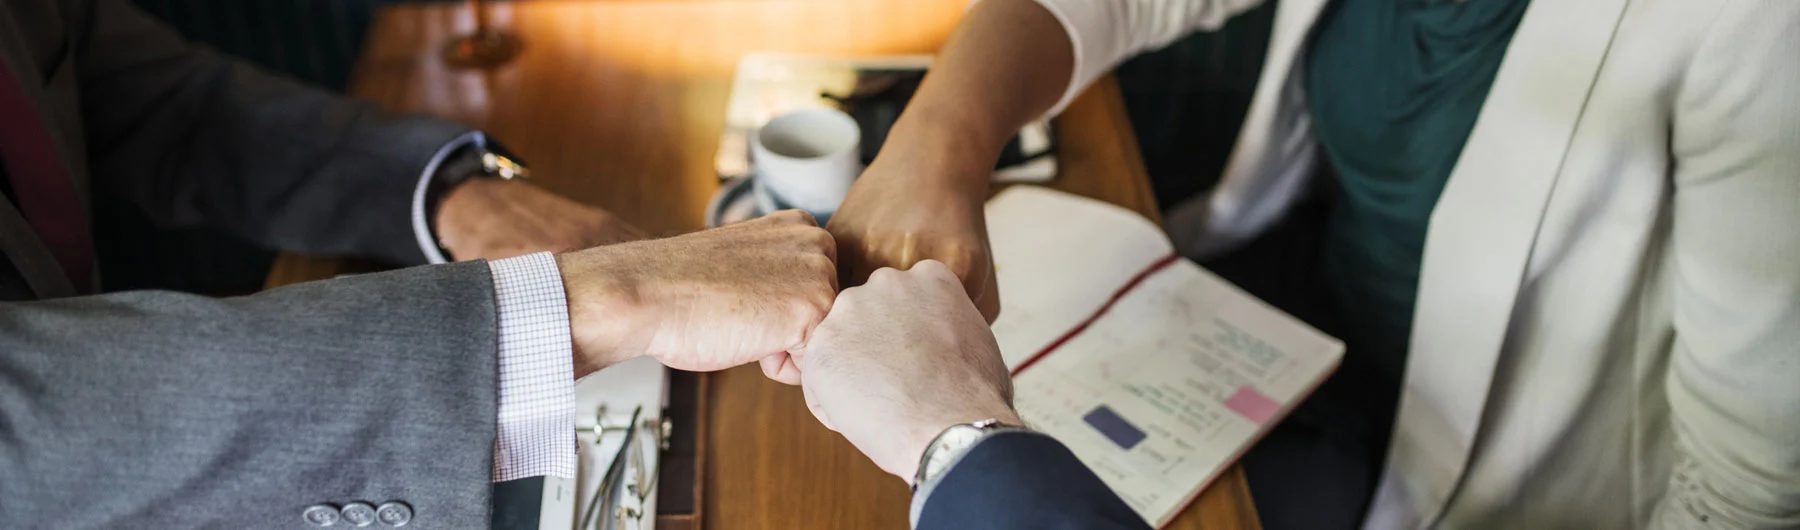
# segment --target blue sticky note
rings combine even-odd
[[[1130,450],[1148,437],[1145,433],[1131,424],[1105,405],[1101,405],[1084,416],[1084,421],[1123,449]]]

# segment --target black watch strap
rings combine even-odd
[[[448,250],[444,249],[435,231],[436,216],[443,199],[458,185],[472,178],[522,178],[528,175],[523,162],[496,141],[489,139],[484,143],[472,142],[455,149],[440,162],[426,188],[423,202],[426,224],[433,241],[439,241],[439,251],[447,258],[451,256]]]
[[[498,176],[491,172],[484,161],[493,154],[517,164],[516,158],[507,153],[495,142],[489,141],[486,147],[476,143],[467,144],[455,150],[442,161],[432,176],[432,181],[427,189],[425,200],[428,219],[435,219],[437,208],[446,194],[457,185],[472,178],[490,176]]]

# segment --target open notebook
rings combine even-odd
[[[1159,226],[1130,211],[1097,201],[1037,187],[1015,186],[990,201],[986,208],[1003,309],[993,328],[1015,382],[1015,404],[1027,424],[1062,441],[1149,523],[1161,528],[1338,366],[1344,350],[1342,343],[1257,299],[1175,254]]]

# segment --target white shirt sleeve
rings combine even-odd
[[[1215,30],[1232,16],[1261,4],[1263,0],[1035,0],[1059,21],[1067,33],[1073,47],[1073,76],[1062,97],[1048,114],[1057,115],[1090,84],[1124,60],[1140,52],[1162,47],[1196,30]]]
[[[493,278],[499,324],[498,343],[498,433],[494,449],[493,481],[498,482],[537,476],[575,477],[577,451],[573,417],[573,368],[571,331],[564,288],[557,264],[549,251],[488,262]]]

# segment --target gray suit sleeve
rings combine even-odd
[[[141,292],[0,305],[0,522],[0,526],[23,528],[304,528],[300,513],[312,504],[401,501],[413,507],[415,528],[476,528],[488,525],[496,415],[497,324],[492,282],[485,262],[468,262],[302,284],[241,298],[214,299],[164,292]]]
[[[78,49],[81,101],[96,189],[104,193],[121,193],[167,227],[202,225],[217,228],[272,248],[316,254],[364,256],[401,264],[420,264],[425,259],[412,234],[410,211],[413,188],[436,150],[470,129],[434,117],[386,114],[372,103],[348,99],[277,76],[246,63],[188,43],[169,28],[121,0],[99,0]]]

